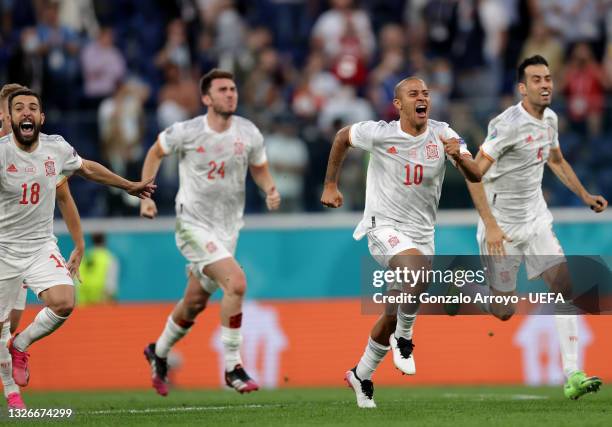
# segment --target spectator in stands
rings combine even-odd
[[[293,71],[288,63],[280,60],[278,52],[274,48],[268,47],[263,50],[259,56],[257,65],[248,77],[243,90],[243,98],[248,109],[248,116],[254,118],[255,122],[261,123],[263,125],[270,123],[272,116],[287,111],[287,103],[284,92],[291,82]]]
[[[362,10],[354,8],[352,0],[331,0],[332,8],[320,15],[314,26],[312,36],[313,48],[322,50],[328,58],[333,60],[332,69],[341,82],[355,86],[360,86],[365,84],[367,76],[367,64],[374,54],[375,44],[375,38],[371,28],[370,20],[366,13]]]
[[[322,49],[325,54],[330,58],[335,58],[343,52],[343,39],[350,31],[357,38],[361,50],[365,58],[369,58],[373,55],[375,47],[375,38],[371,28],[370,19],[364,11],[355,7],[352,0],[331,0],[331,9],[321,14],[315,23],[312,32],[312,40],[314,49]]]
[[[588,43],[579,43],[573,48],[564,72],[561,87],[566,96],[570,126],[579,134],[585,136],[597,136],[601,133],[602,117],[604,106],[604,97],[607,81],[603,68],[596,60]]]
[[[191,55],[188,43],[185,26],[180,19],[174,19],[167,25],[166,34],[166,40],[164,46],[157,54],[155,58],[155,65],[161,69],[171,62],[175,64],[180,68],[181,72],[189,72],[191,68]]]
[[[58,2],[49,2],[43,7],[41,23],[37,26],[38,46],[38,52],[44,57],[44,73],[43,96],[48,110],[55,107],[67,110],[76,108],[80,93],[75,89],[80,73],[78,57],[80,46],[77,34],[67,27],[61,25],[59,19]]]
[[[533,22],[530,33],[523,47],[519,60],[538,54],[546,58],[549,64],[549,68],[553,74],[553,78],[560,76],[562,69],[564,56],[562,44],[552,34],[544,20],[538,19]]]
[[[326,66],[326,57],[320,52],[315,51],[310,53],[305,66],[299,79],[292,101],[292,107],[294,114],[301,118],[309,121],[316,120],[316,117],[330,98],[340,89],[340,83],[334,74],[329,71]]]
[[[106,239],[104,234],[100,233],[93,233],[92,238],[94,247],[86,252],[80,266],[79,270],[81,283],[77,287],[77,305],[81,307],[111,303],[117,300],[118,291],[119,263],[116,257],[106,246]]]
[[[236,56],[241,51],[244,43],[246,32],[246,26],[242,18],[236,9],[234,1],[230,0],[198,0],[197,2],[200,14],[200,18],[205,27],[209,28],[215,33],[214,49],[219,61],[219,66],[224,69],[230,69],[229,65],[233,64]]]
[[[127,79],[120,84],[112,97],[104,100],[100,105],[98,113],[98,121],[100,129],[100,136],[102,151],[102,157],[112,170],[125,176],[139,176],[140,164],[143,153],[144,127],[145,123],[144,104],[149,95],[149,88],[135,79]],[[112,215],[120,215],[128,213],[139,206],[138,201],[121,195],[121,193],[108,190],[108,213]]]
[[[8,63],[8,70],[7,75],[8,81],[21,84],[30,88],[38,93],[42,93],[44,72],[43,70],[44,64],[43,57],[39,50],[40,41],[35,27],[26,27],[21,32],[18,46],[10,55]]]
[[[304,175],[308,165],[308,152],[305,142],[298,137],[295,117],[289,114],[282,114],[274,118],[273,132],[265,137],[266,150],[271,173],[275,180],[278,192],[283,195],[283,201],[280,212],[299,212],[303,210],[304,202]]]
[[[94,0],[55,0],[58,4],[58,12],[61,25],[71,29],[74,33],[85,35],[90,38],[94,38],[98,35],[100,28],[96,14]]]
[[[86,108],[90,108],[96,110],[103,99],[112,96],[119,82],[124,78],[126,71],[126,67],[124,58],[122,54],[114,45],[114,41],[113,30],[109,27],[102,27],[96,39],[86,44],[81,53],[81,66],[83,71],[84,89]]]

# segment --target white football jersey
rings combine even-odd
[[[543,119],[539,120],[530,115],[520,103],[507,109],[489,123],[487,138],[480,148],[483,155],[494,162],[483,178],[483,182],[489,204],[496,219],[501,224],[531,223],[537,218],[542,219],[542,215],[551,216],[543,197],[541,184],[545,165],[550,153],[550,149],[559,147],[557,115],[548,107],[544,112]]]
[[[56,239],[53,235],[53,222],[56,194],[56,185],[61,182],[59,176],[61,174],[68,176],[81,167],[82,161],[74,148],[58,135],[48,135],[41,133],[39,137],[39,145],[34,151],[29,153],[18,148],[11,134],[0,139],[0,253],[21,257],[27,257],[38,251],[46,242]]]
[[[399,121],[385,122],[366,121],[353,124],[350,129],[350,142],[352,146],[361,148],[371,153],[367,173],[366,202],[364,216],[354,232],[355,239],[361,239],[369,229],[383,225],[390,225],[405,233],[417,243],[425,244],[432,241],[438,205],[445,172],[445,162],[447,158],[440,137],[449,138],[460,138],[447,123],[429,120],[427,130],[416,138],[401,130]],[[470,155],[463,140],[460,145],[462,154]]]
[[[267,161],[263,142],[263,136],[252,122],[239,116],[233,116],[230,128],[221,133],[216,132],[208,127],[207,116],[203,115],[192,119],[174,124],[159,134],[159,142],[165,153],[176,153],[179,157],[179,175],[180,183],[175,205],[177,217],[184,221],[203,225],[216,231],[220,238],[231,238],[243,225],[243,215],[245,200],[245,181],[249,165],[262,165]]]

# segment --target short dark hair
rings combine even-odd
[[[13,113],[12,112],[12,103],[14,98],[18,96],[32,96],[37,98],[41,111],[42,109],[42,101],[40,95],[37,93],[28,88],[24,88],[16,91],[10,94],[8,101],[9,114]]]
[[[525,70],[528,66],[535,65],[544,65],[548,67],[549,65],[545,58],[540,55],[534,55],[523,60],[518,67],[518,83],[525,83]]]
[[[231,72],[215,68],[204,74],[200,80],[200,91],[201,95],[207,94],[209,91],[213,80],[218,79],[227,79],[234,80],[234,76]]]

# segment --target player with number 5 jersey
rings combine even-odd
[[[238,95],[232,73],[214,68],[200,80],[201,100],[208,109],[207,114],[173,125],[159,134],[158,140],[148,152],[143,167],[143,176],[156,175],[163,158],[172,153],[179,157],[179,189],[176,199],[176,244],[189,263],[187,270],[188,282],[184,296],[175,307],[157,341],[146,346],[144,352],[152,371],[152,386],[159,395],[168,395],[168,355],[172,347],[189,332],[197,317],[205,308],[209,298],[220,286],[223,291],[221,306],[221,340],[224,347],[225,383],[242,394],[258,390],[258,385],[246,372],[242,364],[240,352],[241,343],[242,303],[246,288],[246,278],[234,255],[239,231],[243,224],[246,176],[249,171],[255,182],[265,194],[268,209],[273,210],[280,206],[280,198],[269,170],[261,133],[251,121],[233,114],[237,107]],[[141,215],[153,219],[158,212],[152,199],[141,204]]]
[[[371,153],[367,174],[366,203],[364,216],[353,234],[357,240],[367,236],[370,253],[383,268],[417,269],[429,267],[434,253],[434,226],[447,160],[457,167],[468,181],[479,182],[481,175],[462,139],[445,123],[429,119],[430,100],[428,87],[421,79],[410,77],[399,82],[395,87],[394,104],[400,117],[398,121],[360,122],[339,131],[332,146],[321,201],[326,206],[336,208],[342,205],[342,196],[337,186],[341,165],[349,147],[359,147]],[[388,307],[374,326],[364,353],[357,366],[346,372],[345,379],[356,395],[358,407],[374,408],[372,374],[391,347],[394,363],[403,374],[415,374],[412,332],[418,304],[405,303],[397,307]],[[406,284],[390,286],[392,292],[402,291],[417,296],[426,289],[427,283]]]

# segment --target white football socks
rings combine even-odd
[[[242,364],[240,349],[242,341],[241,330],[240,328],[232,328],[221,326],[221,340],[224,347],[225,371],[232,371],[237,364]]]
[[[53,312],[50,308],[44,307],[37,315],[30,325],[20,333],[16,337],[13,341],[13,346],[20,351],[26,351],[31,344],[44,337],[50,334],[61,326],[67,318],[59,316]]]
[[[157,340],[155,347],[155,354],[161,358],[167,358],[171,348],[188,333],[191,328],[184,328],[176,324],[173,320],[171,314],[167,320],[166,324],[162,333]]]
[[[2,382],[4,389],[4,394],[6,398],[8,395],[15,392],[19,393],[19,387],[15,383],[12,374],[12,361],[11,356],[6,345],[0,345],[0,378]],[[5,324],[9,323],[7,319]]]
[[[574,372],[578,370],[578,318],[576,314],[576,310],[572,303],[568,302],[555,304],[555,321],[559,340],[562,359],[563,370],[566,377],[568,377]]]
[[[390,346],[385,346],[376,342],[370,337],[369,338],[365,350],[357,366],[356,371],[357,377],[361,380],[370,380],[373,374],[389,350]]]
[[[406,339],[411,340],[413,335],[413,326],[416,318],[416,314],[405,314],[402,310],[400,305],[397,312],[397,323],[395,333],[395,337],[398,338],[402,337]]]

